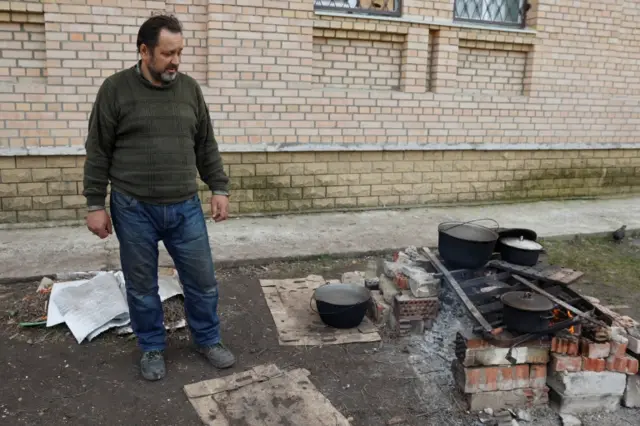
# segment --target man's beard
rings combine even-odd
[[[154,80],[164,83],[169,83],[173,81],[178,76],[177,67],[170,66],[162,72],[158,72],[155,68],[149,67],[150,73]],[[174,69],[176,70],[174,73],[169,73],[168,71]]]

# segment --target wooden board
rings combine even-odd
[[[489,262],[489,266],[516,273],[525,277],[526,278],[546,281],[568,285],[575,281],[585,274],[582,272],[567,268],[563,268],[555,265],[549,265],[539,264],[532,267],[517,265],[500,260],[494,260]]]
[[[272,364],[254,367],[250,370],[225,377],[187,385],[184,390],[190,402],[198,414],[203,424],[211,426],[227,426],[239,424],[250,426],[277,426],[285,424],[297,425],[348,426],[349,422],[309,380],[309,371],[302,369],[282,371]]]
[[[366,316],[359,327],[351,329],[338,329],[326,326],[315,311],[315,304],[312,300],[314,290],[327,282],[321,276],[311,275],[305,278],[278,280],[260,280],[261,287],[270,310],[278,332],[279,344],[286,346],[297,346],[301,345],[314,346],[381,341],[378,330]]]

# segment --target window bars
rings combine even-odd
[[[526,0],[454,0],[454,20],[484,24],[524,28],[526,23],[526,13],[530,6]],[[350,14],[396,16],[402,16],[402,0],[314,0],[314,10],[336,11]]]
[[[507,26],[523,28],[526,23],[526,12],[530,6],[526,0],[454,0],[454,20],[459,21],[465,21],[484,24]]]

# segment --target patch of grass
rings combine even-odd
[[[632,244],[628,239],[620,244],[614,243],[610,237],[578,237],[571,240],[559,240],[549,239],[541,242],[544,246],[547,252],[549,263],[582,271],[585,275],[584,279],[593,284],[602,284],[623,290],[640,290],[640,247]]]

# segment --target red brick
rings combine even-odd
[[[497,384],[498,390],[512,390],[514,381],[516,379],[514,370],[508,367],[501,367],[498,372]]]
[[[578,356],[579,354],[579,345],[578,340],[577,338],[573,338],[568,340],[568,346],[566,354],[570,356]]]
[[[565,355],[557,354],[551,354],[551,367],[550,367],[552,371],[561,372],[565,371],[568,372],[577,372],[582,370],[582,357],[577,357]]]
[[[627,356],[627,365],[626,374],[633,375],[637,374],[639,370],[639,360],[633,357],[631,357]]]
[[[515,382],[513,388],[523,388],[529,386],[530,376],[530,367],[527,363],[523,365],[519,365],[515,366]],[[505,368],[514,368],[512,367],[502,367]]]
[[[452,370],[458,387],[465,393],[491,392],[501,390],[511,390],[530,387],[531,375],[529,364],[525,364],[513,366],[471,367],[463,367],[460,361],[456,360],[452,364]],[[535,377],[537,381],[542,372],[541,369],[536,369]]]
[[[551,351],[555,353],[564,354],[567,352],[567,347],[566,340],[562,338],[556,337],[555,336],[552,340],[552,346]]]
[[[619,357],[615,356],[611,356],[606,360],[607,366],[607,370],[617,372],[633,375],[637,374],[639,369],[639,363],[638,359],[626,355]]]
[[[481,374],[483,378],[481,381],[479,388],[484,391],[493,391],[498,390],[498,385],[499,367],[485,367],[480,370],[483,370]],[[508,387],[507,382],[502,385]]]
[[[546,386],[547,370],[547,364],[531,364],[530,367],[530,373],[529,386],[532,388],[542,388]]]
[[[577,339],[572,337],[568,338],[562,337],[554,337],[552,340],[552,346],[551,351],[555,353],[564,354],[574,356],[578,355],[579,351],[579,347]]]
[[[612,356],[621,357],[625,356],[627,350],[628,342],[628,338],[621,336],[614,336],[610,343],[611,349],[610,355]]]
[[[582,356],[589,358],[607,358],[610,354],[611,347],[608,342],[604,343],[595,343],[590,341],[586,339],[581,339],[581,352]]]
[[[466,337],[458,333],[459,337],[457,338],[466,345],[466,349],[475,349],[486,348],[492,346],[488,341],[480,337]]]
[[[606,361],[606,366],[607,370],[615,372],[625,373],[627,369],[627,357],[625,356],[620,357],[614,356],[609,356]]]
[[[582,371],[604,372],[606,368],[606,364],[605,359],[597,359],[591,358],[581,357],[582,363]]]

